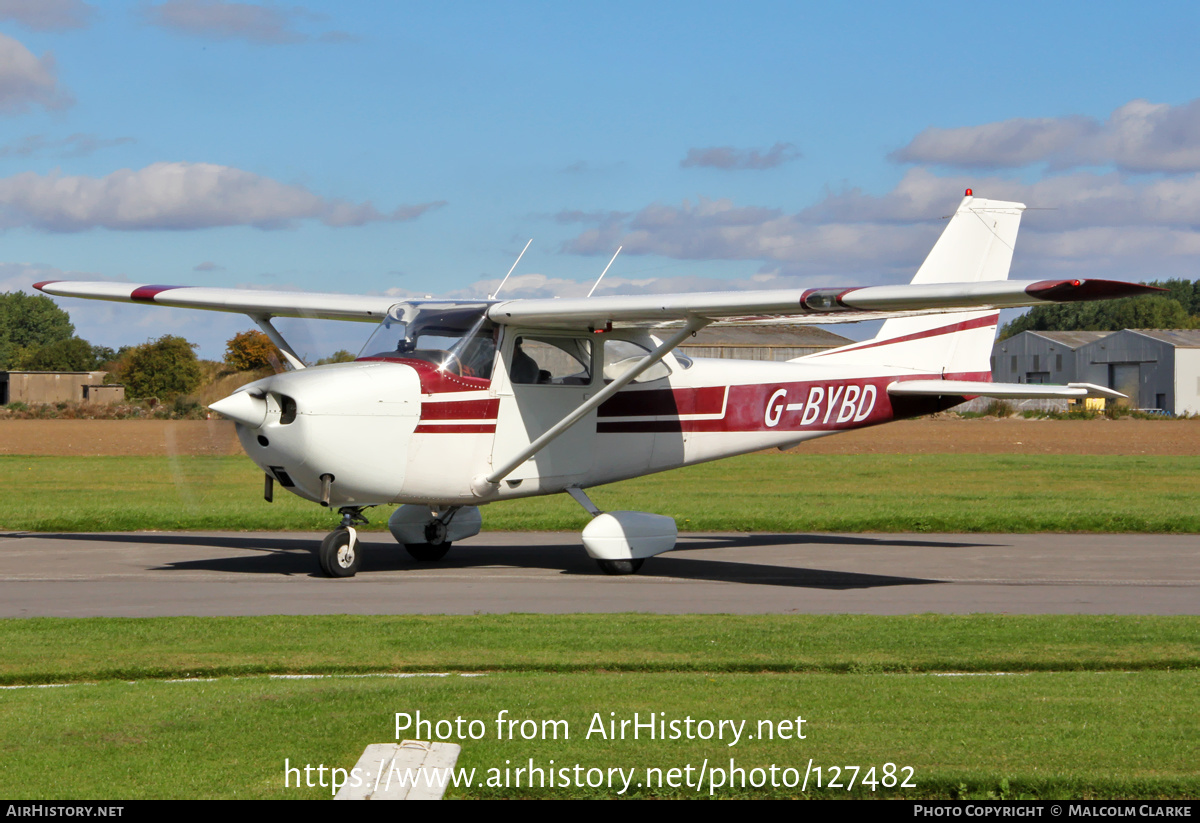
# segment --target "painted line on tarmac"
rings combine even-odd
[[[486,672],[464,673],[440,672],[442,673],[378,673],[356,674],[298,674],[292,675],[282,674],[239,676],[234,676],[219,678],[181,678],[161,680],[154,678],[137,681],[116,680],[112,681],[8,685],[0,686],[2,690],[53,688],[63,688],[75,686],[92,686],[99,685],[103,682],[122,682],[132,686],[141,683],[204,683],[225,680],[259,679],[296,680],[321,679],[402,678],[431,677],[488,677]]]

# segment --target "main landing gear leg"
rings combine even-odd
[[[633,559],[613,560],[597,560],[598,567],[606,574],[611,575],[626,575],[636,573],[643,565],[644,559],[640,558]]]
[[[332,577],[353,577],[360,567],[362,555],[354,524],[365,525],[368,521],[362,513],[362,507],[342,507],[338,512],[343,516],[340,527],[327,535],[321,543],[318,556],[321,569],[325,575]]]

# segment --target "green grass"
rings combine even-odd
[[[891,617],[578,615],[555,617],[514,615],[477,617],[317,617],[41,620],[0,621],[3,675],[8,683],[76,679],[84,672],[92,682],[52,689],[24,688],[0,691],[0,794],[14,798],[329,797],[330,789],[285,787],[284,763],[351,767],[367,744],[393,741],[397,711],[431,720],[482,720],[483,738],[464,741],[459,764],[485,778],[488,770],[527,765],[634,769],[718,766],[799,768],[841,766],[911,766],[916,789],[876,791],[873,796],[1083,798],[1200,797],[1194,745],[1200,730],[1200,649],[1197,618],[938,616]],[[647,740],[587,738],[594,719],[631,719],[634,712],[672,719],[746,720],[748,734],[761,722],[805,718],[804,739]],[[566,720],[569,739],[498,739],[495,720],[501,709],[517,720]],[[467,671],[484,676],[278,680],[250,672]],[[449,790],[453,797],[614,797],[615,789],[478,788]],[[797,788],[717,789],[717,797],[795,797]],[[696,797],[694,788],[633,788],[633,797]],[[177,683],[160,678],[235,673],[243,676]],[[846,790],[809,787],[808,797],[841,797]],[[937,676],[948,669],[977,676]]]
[[[420,711],[427,719],[494,718],[502,708],[519,718],[567,720],[575,736],[569,741],[496,740],[493,725],[483,740],[466,742],[458,765],[480,771],[528,762],[662,770],[734,761],[741,767],[881,766],[912,766],[917,787],[888,797],[1200,798],[1194,750],[1200,723],[1200,619],[1192,617],[818,616],[493,615],[469,617],[351,616],[0,621],[0,684],[73,683],[65,688],[19,688],[0,691],[0,794],[14,798],[327,797],[329,789],[284,787],[284,761],[350,767],[367,744],[394,738],[394,713]],[[1200,463],[1195,457],[929,456],[750,455],[592,490],[601,508],[651,510],[674,516],[683,530],[842,531],[1015,531],[1200,532]],[[13,530],[328,529],[332,516],[313,505],[281,493],[273,506],[260,500],[261,476],[245,458],[52,458],[0,457],[3,527]],[[732,749],[719,741],[607,741],[582,738],[594,713],[628,718],[634,712],[751,721],[806,717],[806,740],[744,741]],[[571,500],[558,496],[485,507],[486,529],[581,529],[587,518]],[[456,797],[607,797],[615,790],[478,788],[449,791]],[[484,677],[277,680],[267,675],[447,672],[487,673]],[[794,797],[796,788],[725,789],[717,797]],[[696,797],[693,788],[634,791],[634,796]],[[809,789],[807,797],[839,797],[847,792]],[[382,528],[387,513],[375,510],[372,525]],[[213,682],[167,680],[216,676]]]
[[[755,454],[640,478],[588,491],[603,510],[646,510],[674,516],[682,531],[816,531],[1037,532],[1044,531],[1200,533],[1200,461],[1196,457],[1016,455],[849,455]],[[39,531],[214,530],[326,530],[336,519],[328,511],[279,490],[274,505],[261,500],[262,477],[248,460],[238,457],[145,458],[122,457],[62,458],[0,457],[0,507],[3,529]],[[580,530],[588,516],[565,495],[492,504],[484,508],[485,528],[495,530]],[[384,528],[389,509],[369,510],[373,528]]]
[[[45,619],[0,620],[0,683],[8,684],[303,672],[332,673],[461,671],[816,672],[930,672],[1168,670],[1200,668],[1200,617],[1138,617],[951,615],[876,617],[869,616],[551,615],[513,614],[464,616],[315,616]]]

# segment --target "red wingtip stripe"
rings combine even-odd
[[[57,282],[61,282],[62,281],[53,280],[49,281],[41,281],[33,284],[33,288],[34,288],[40,291],[44,291],[44,286],[50,285]]]
[[[1026,293],[1033,297],[1044,300],[1068,302],[1113,299],[1150,294],[1167,291],[1161,288],[1117,281],[1089,279],[1090,280],[1051,280],[1041,281],[1027,288]]]
[[[180,287],[165,285],[148,285],[136,288],[131,292],[130,299],[140,301],[153,302],[155,297],[159,294]]]

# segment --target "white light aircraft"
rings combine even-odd
[[[1005,398],[1123,396],[1090,383],[1061,386],[990,383],[989,359],[1000,309],[1135,295],[1156,290],[1144,286],[1100,280],[1007,280],[1023,204],[975,198],[969,190],[910,284],[846,288],[595,297],[574,299],[396,300],[386,297],[89,282],[46,281],[35,286],[51,295],[243,313],[256,320],[293,368],[249,384],[210,407],[233,421],[246,454],[265,471],[265,497],[270,501],[274,484],[341,513],[341,525],[319,545],[320,567],[331,577],[353,576],[362,562],[355,528],[367,507],[402,503],[389,520],[390,532],[417,561],[439,561],[452,544],[481,531],[480,505],[521,497],[568,493],[594,517],[581,535],[585,549],[607,574],[635,573],[645,558],[673,549],[677,533],[674,519],[641,512],[600,512],[584,493],[588,487],[767,448],[786,448],[816,437],[944,410],[976,395]],[[709,323],[833,323],[886,319],[875,338],[785,362],[692,359],[673,352],[688,337]],[[270,322],[278,316],[375,322],[378,327],[355,362],[307,368]]]

